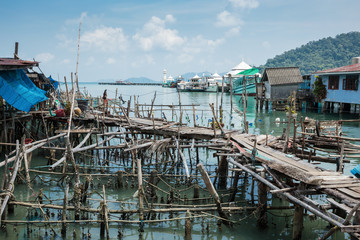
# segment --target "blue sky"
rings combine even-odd
[[[78,1],[61,0],[57,1],[42,0],[29,2],[24,0],[3,0],[0,9],[0,57],[9,57],[13,55],[15,41],[19,42],[19,56],[23,59],[30,60],[34,59],[41,62],[40,67],[45,74],[62,79],[76,69],[77,46],[79,23],[82,22],[79,67],[79,81],[96,81],[104,79],[123,79],[142,76],[161,81],[163,69],[167,69],[168,73],[174,76],[188,72],[226,72],[243,60],[251,65],[262,65],[268,59],[314,40],[352,31],[360,31],[360,23],[358,19],[360,0],[205,0],[184,0],[180,1],[170,0],[142,1],[113,0],[99,1],[94,0]]]

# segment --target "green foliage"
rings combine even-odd
[[[360,56],[360,32],[351,32],[338,35],[334,38],[330,37],[324,38],[317,41],[312,41],[298,48],[284,52],[282,55],[278,55],[271,59],[268,59],[265,65],[259,67],[263,69],[269,67],[299,67],[302,74],[310,74],[317,71],[349,65],[351,65],[351,58]]]
[[[314,88],[313,93],[317,99],[319,101],[326,98],[327,93],[326,86],[323,84],[322,79],[321,77],[317,76],[316,75],[316,80],[314,82]]]

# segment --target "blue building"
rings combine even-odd
[[[343,111],[356,111],[357,107],[359,110],[360,102],[359,78],[360,74],[360,58],[353,58],[352,62],[353,64],[346,66],[330,69],[320,71],[313,73],[311,82],[312,84],[312,90],[317,76],[321,78],[324,86],[325,85],[327,92],[326,98],[324,100],[324,107],[327,109],[331,108],[338,107],[340,112]]]

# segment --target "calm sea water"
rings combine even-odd
[[[259,230],[256,225],[256,214],[244,213],[233,215],[233,219],[239,222],[234,227],[230,228],[224,226],[218,227],[214,219],[194,220],[192,229],[193,239],[272,239],[292,239],[292,227],[291,223],[293,210],[280,210],[276,211],[268,211],[269,227],[263,230]],[[135,95],[141,103],[150,105],[156,91],[156,98],[154,103],[158,105],[179,104],[179,96],[176,90],[159,86],[124,86],[100,85],[95,84],[80,84],[81,88],[92,95],[101,97],[106,88],[108,98],[115,98],[115,91],[126,102]],[[250,127],[250,133],[280,135],[286,126],[285,124],[274,124],[276,118],[286,119],[285,112],[279,111],[255,111],[255,100],[249,96],[247,115]],[[24,185],[16,185],[15,198],[20,201],[34,200],[39,190],[43,189],[44,194],[51,199],[59,199],[52,202],[54,204],[62,204],[64,188],[58,183],[59,179],[42,174],[38,176],[33,184],[33,191]],[[180,97],[181,103],[185,105],[196,104],[196,123],[207,127],[213,115],[208,103],[220,104],[220,94],[212,93],[195,93],[181,92]],[[0,239],[61,239],[53,235],[49,227],[43,224],[33,225],[18,225],[8,224],[5,231],[0,231]],[[173,221],[175,222],[146,225],[141,239],[184,239],[184,221]],[[224,94],[223,102],[224,110],[224,121],[226,129],[243,129],[242,105],[240,101],[241,96],[233,96],[233,111],[230,111],[230,94]],[[99,239],[99,224],[69,224],[66,239],[90,239]],[[326,222],[306,215],[304,224],[303,239],[316,239],[322,236],[328,231]],[[111,224],[110,231],[111,239],[118,239],[119,231],[124,239],[139,239],[138,224]],[[108,200],[123,200],[133,202],[138,202],[133,196],[136,189],[129,188],[120,190],[114,189],[109,182],[99,179],[95,179],[102,184],[108,184],[107,195]],[[302,115],[321,120],[340,119],[351,119],[359,116],[348,114],[324,114],[312,112],[298,114],[298,120]],[[26,216],[36,214],[41,215],[39,210],[28,210],[22,207],[17,207],[14,214],[8,219],[26,220]],[[162,111],[168,120],[179,121],[179,115],[164,107],[156,107],[154,113],[155,117],[161,117]],[[351,137],[359,137],[360,123],[346,123],[343,127],[343,132]],[[48,160],[44,158],[44,151],[40,151],[33,157],[32,168],[44,166]],[[248,201],[251,183],[250,178],[246,181],[241,179],[238,185],[243,185],[245,189],[238,194]],[[193,124],[193,112],[192,107],[184,107],[183,122],[187,122],[189,126]],[[201,161],[212,163],[216,161],[208,151],[200,150]],[[359,163],[358,159],[345,166],[345,173],[350,175],[350,170]],[[271,204],[278,206],[289,206],[288,202],[274,199]],[[348,235],[339,232],[330,239],[350,239]],[[51,211],[53,215],[50,220],[56,220],[59,216],[59,211]],[[109,203],[109,208],[116,209],[121,208],[118,203]],[[61,224],[52,224],[53,227],[59,235]],[[92,202],[90,207],[99,208],[99,202]],[[321,164],[322,166],[334,169],[334,165]],[[99,199],[99,195],[95,192],[90,197]],[[166,189],[165,185],[158,185]],[[114,173],[116,170],[107,170]],[[73,193],[70,191],[70,200]],[[186,186],[178,186],[183,189]],[[190,190],[188,197],[192,194]]]

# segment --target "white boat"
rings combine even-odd
[[[215,73],[214,74],[210,76],[212,77],[207,77],[205,81],[206,81],[206,92],[216,92],[218,91],[218,87],[222,85],[222,78],[219,74]]]
[[[179,91],[187,91],[187,89],[188,81],[187,83],[181,75],[177,78],[176,79],[177,90]]]
[[[188,90],[186,91],[197,92],[202,92],[206,90],[206,83],[203,81],[201,81],[201,76],[200,78],[197,74],[192,78],[191,78],[186,88]]]

